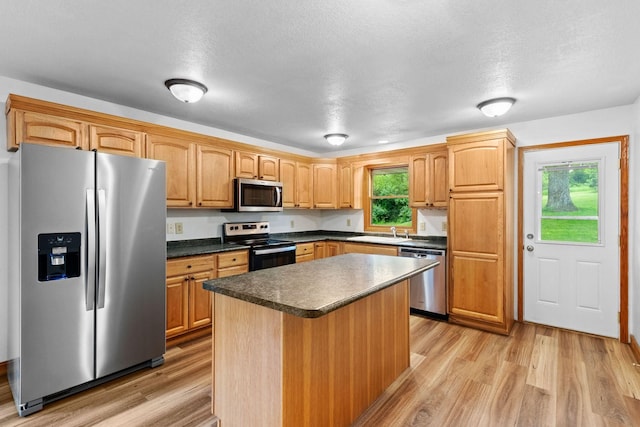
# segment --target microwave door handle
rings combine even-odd
[[[281,206],[282,192],[282,188],[280,187],[274,187],[275,189],[275,207],[277,207]]]

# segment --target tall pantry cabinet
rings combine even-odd
[[[450,321],[498,333],[509,334],[514,321],[513,304],[513,221],[514,199],[513,176],[515,139],[508,129],[502,130],[447,137],[450,194],[448,215],[449,231],[449,305]]]

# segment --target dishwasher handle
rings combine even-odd
[[[445,256],[445,251],[439,250],[426,249],[404,248],[399,248],[399,256],[404,257],[422,258],[426,258],[435,256],[439,256],[441,257]]]

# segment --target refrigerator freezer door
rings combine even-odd
[[[87,189],[93,188],[95,168],[94,153],[27,144],[22,144],[20,148],[20,256],[21,260],[20,273],[20,361],[19,365],[20,385],[20,402],[26,403],[94,379],[94,311],[87,309],[86,302],[88,287],[94,284],[93,278],[87,278],[87,237],[87,228],[94,226],[93,218],[87,221]],[[80,233],[80,276],[46,281],[38,281],[38,235],[50,233]],[[62,245],[56,252],[63,254],[67,251]],[[55,263],[62,263],[65,258],[61,257]]]
[[[99,266],[99,270],[104,272],[97,293],[96,348],[96,365],[97,377],[101,377],[162,356],[165,350],[165,321],[166,215],[165,162],[97,153],[97,185],[99,226],[98,259],[104,259],[104,264]]]

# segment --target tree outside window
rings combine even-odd
[[[387,232],[389,227],[394,226],[414,231],[414,210],[409,207],[409,179],[407,166],[400,166],[398,167],[390,167],[370,169],[370,189],[369,196],[370,200],[369,219],[368,229],[384,228]]]

